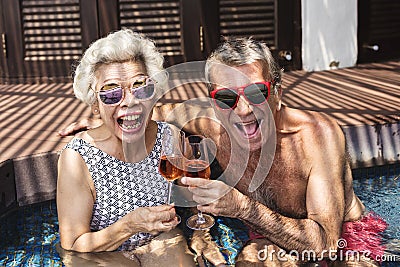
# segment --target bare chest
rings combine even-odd
[[[281,142],[277,147],[276,152],[271,164],[265,159],[260,158],[256,153],[252,154],[246,166],[237,166],[237,170],[227,170],[225,174],[231,177],[239,173],[243,173],[235,187],[244,194],[274,210],[286,216],[294,218],[304,218],[307,216],[306,205],[306,193],[308,180],[309,168],[308,164],[302,152],[301,144]],[[255,171],[259,164],[270,164],[270,170],[265,172],[261,185],[253,192],[249,192],[249,186],[254,176]],[[232,155],[229,159],[239,161],[234,158],[242,155]]]
[[[270,208],[271,209],[289,217],[300,218],[306,217],[306,194],[308,178],[303,171],[300,166],[286,166],[281,162],[275,161],[272,166],[263,183],[253,192],[249,192],[246,180],[251,179],[251,171],[248,172],[238,184],[238,190]]]

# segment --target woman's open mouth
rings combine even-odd
[[[133,130],[138,128],[142,125],[143,115],[126,115],[128,116],[123,116],[117,119],[117,122],[122,129],[125,130]]]

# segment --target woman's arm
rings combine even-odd
[[[177,225],[175,218],[175,211],[173,206],[166,205],[154,207],[147,207],[139,208],[131,212],[113,224],[99,231],[93,232],[90,229],[90,224],[95,197],[95,189],[89,172],[81,156],[76,152],[70,149],[65,149],[60,155],[58,167],[57,200],[57,205],[61,245],[64,249],[82,252],[88,252],[111,251],[115,250],[126,240],[135,233],[142,232],[147,232],[152,234],[156,234],[162,231],[169,231]]]

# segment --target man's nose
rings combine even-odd
[[[236,114],[244,116],[249,114],[253,112],[253,108],[252,107],[245,97],[242,95],[239,96],[238,102],[234,110]]]

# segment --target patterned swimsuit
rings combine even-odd
[[[170,128],[167,124],[162,122],[157,122],[158,126],[157,137],[153,149],[145,159],[136,163],[132,163],[124,162],[110,155],[81,139],[77,138],[70,141],[65,147],[72,149],[79,153],[85,161],[94,182],[96,193],[96,199],[94,204],[91,222],[91,231],[97,231],[107,227],[114,223],[128,213],[139,207],[159,206],[167,202],[168,186],[167,182],[160,174],[158,170],[158,166],[161,148],[161,138],[165,130]],[[119,250],[131,250],[148,242],[154,237],[148,233],[137,233],[132,236],[119,247]]]

